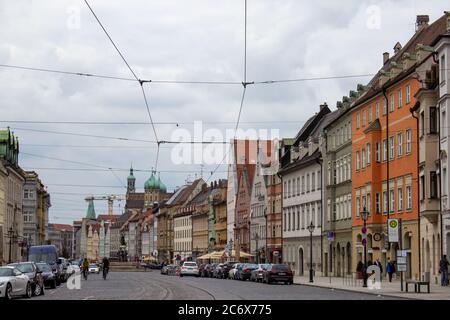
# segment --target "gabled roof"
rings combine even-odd
[[[314,162],[315,162],[320,158],[321,154],[320,150],[316,149],[311,155],[307,155],[301,159],[293,161],[279,171],[280,174],[284,174],[293,171],[293,170],[300,169],[309,165]]]
[[[120,216],[121,215],[114,215],[104,214],[100,214],[102,215],[98,215],[97,220],[100,221],[109,221],[114,222],[118,220]]]
[[[73,227],[72,225],[64,224],[49,224],[49,228],[53,230],[54,231],[71,232],[73,232]]]
[[[381,130],[381,125],[379,120],[378,118],[370,124],[364,131],[365,135],[366,134],[372,131],[377,131]]]
[[[308,121],[307,121],[296,135],[294,145],[299,146],[300,142],[304,142],[312,133],[315,128],[317,128],[318,125],[322,118],[326,115],[332,111],[329,108],[326,104],[320,106],[320,110],[315,115],[308,119]]]
[[[426,45],[432,45],[435,40],[442,34],[446,33],[447,16],[444,15],[428,26],[425,26],[419,30],[413,35],[402,49],[401,49],[385,63],[379,71],[369,82],[367,91],[358,98],[355,101],[352,105],[355,106],[359,105],[380,93],[382,88],[380,85],[379,80],[381,75],[380,71],[387,71],[393,61],[394,62],[400,64],[402,58],[405,53],[414,53],[417,45],[419,44]],[[407,70],[402,71],[392,79],[386,82],[385,86],[394,83],[414,70],[415,65]]]

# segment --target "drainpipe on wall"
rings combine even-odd
[[[419,183],[420,179],[420,175],[419,164],[420,157],[419,146],[420,148],[419,139],[419,119],[414,113],[414,112],[413,108],[410,108],[411,115],[416,119],[416,126],[417,130],[416,130],[417,152],[418,165],[417,172],[418,190],[420,187]],[[417,196],[418,212],[418,256],[419,266],[418,264],[419,270],[419,280],[421,277],[421,242],[420,217],[420,198],[421,197]]]
[[[324,187],[323,178],[323,158],[319,158],[315,160],[320,166],[321,174],[320,178],[321,184],[321,201],[320,199],[321,207],[321,214],[319,218],[321,219],[320,234],[321,239],[320,240],[320,252],[321,272],[322,276],[324,275],[323,256],[323,225],[324,221],[323,216],[323,191]]]
[[[390,162],[389,147],[389,108],[388,101],[389,103],[386,93],[386,87],[382,86],[382,92],[385,99],[386,107],[386,132],[387,160],[387,166],[386,170],[387,182],[387,211],[386,232],[387,237],[388,235],[388,228],[387,224],[390,217],[390,185],[389,166]],[[390,243],[388,238],[388,248],[390,251]],[[383,152],[384,154],[384,149]]]

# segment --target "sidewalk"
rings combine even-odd
[[[311,286],[356,292],[361,292],[369,294],[397,297],[410,299],[431,300],[450,300],[450,286],[444,287],[434,284],[430,284],[430,294],[428,294],[425,286],[421,286],[421,293],[414,293],[414,285],[409,285],[409,292],[405,292],[406,286],[404,282],[404,292],[401,291],[401,287],[400,280],[396,280],[391,283],[383,279],[381,285],[381,289],[371,289],[362,287],[362,280],[348,279],[333,277],[315,277],[313,283],[309,283],[309,277],[305,276],[294,276],[294,284]]]

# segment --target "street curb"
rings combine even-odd
[[[357,291],[349,289],[339,288],[329,287],[321,285],[313,285],[306,283],[294,283],[292,284],[296,285],[321,288],[326,289],[330,289],[337,290],[354,293],[359,293],[368,294],[393,298],[400,298],[412,300],[418,300],[423,301],[426,299],[413,298],[415,297],[406,298],[389,294],[383,294],[372,292],[365,292]]]

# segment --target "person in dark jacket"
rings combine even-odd
[[[447,286],[449,283],[448,272],[449,262],[447,259],[446,255],[443,255],[440,261],[439,268],[439,272],[441,275],[441,286]]]
[[[386,267],[386,273],[388,274],[389,278],[389,282],[392,282],[392,276],[395,272],[395,266],[393,262],[389,260],[391,259],[389,257],[388,260]]]

